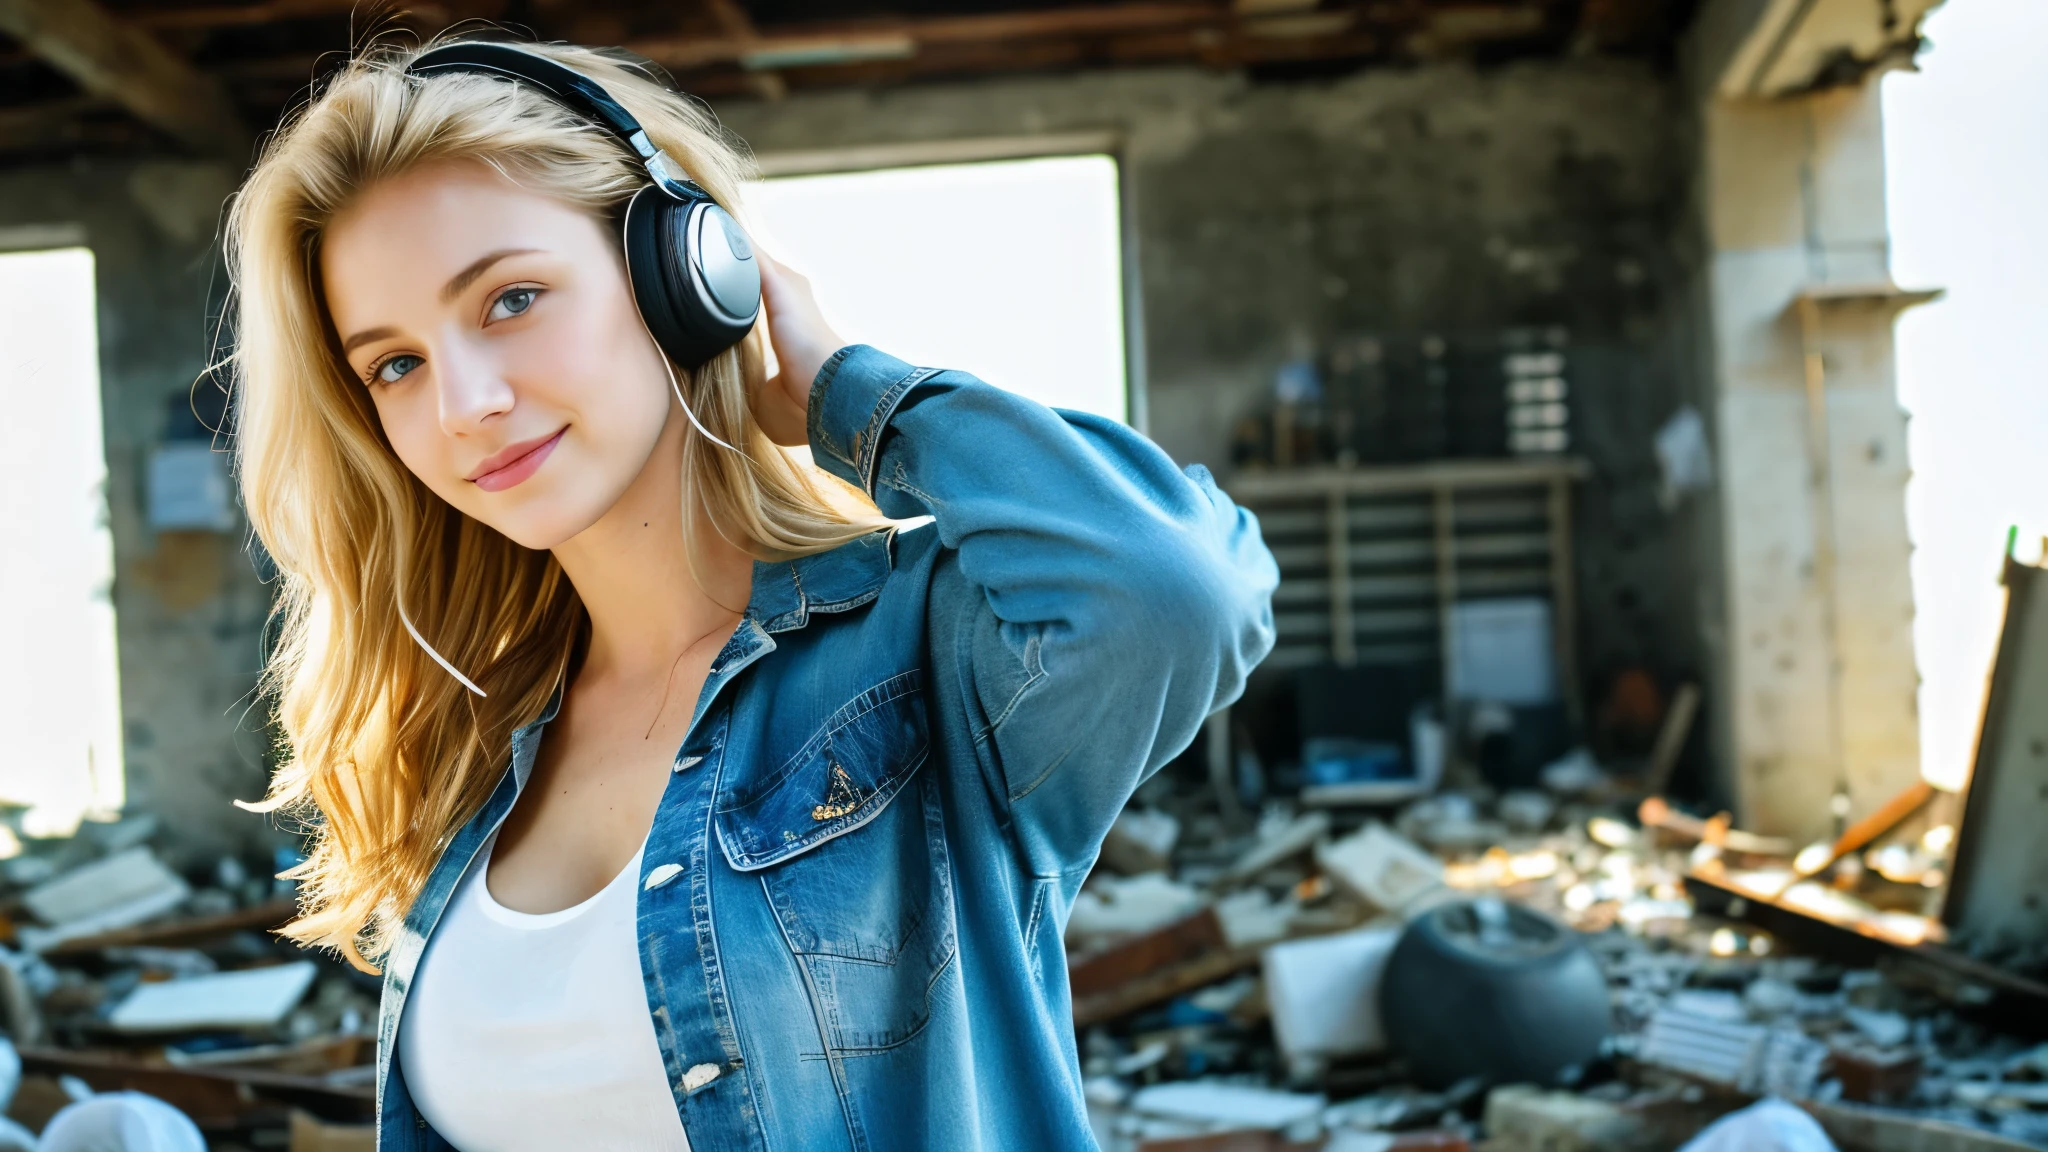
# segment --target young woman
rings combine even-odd
[[[239,473],[252,522],[279,569],[283,635],[269,671],[287,754],[266,805],[305,813],[313,839],[291,936],[383,970],[378,1146],[399,1149],[1089,1149],[1060,929],[1109,825],[1136,785],[1186,744],[1270,646],[1274,566],[1248,513],[1116,422],[1044,408],[958,372],[922,370],[833,334],[803,280],[750,247],[709,205],[737,206],[743,168],[733,145],[698,107],[611,54],[531,44],[519,66],[460,52],[371,54],[351,63],[272,140],[233,208]],[[704,292],[693,331],[673,293]],[[753,267],[767,325],[752,324]]]

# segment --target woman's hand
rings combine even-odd
[[[807,444],[807,415],[811,387],[824,362],[845,344],[824,319],[807,278],[782,265],[756,245],[755,252],[761,267],[763,300],[768,336],[777,360],[777,373],[765,381],[754,413],[770,440],[785,446]]]

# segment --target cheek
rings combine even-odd
[[[586,437],[611,452],[631,455],[642,440],[641,455],[658,434],[668,406],[669,383],[651,341],[627,299],[608,306],[595,300],[537,337],[519,359],[516,371],[531,391],[546,391],[551,403],[574,414]]]
[[[449,441],[440,428],[431,393],[425,389],[412,389],[400,392],[373,392],[375,407],[386,438],[402,465],[437,495],[452,502],[460,498],[466,485],[461,482],[451,458]]]

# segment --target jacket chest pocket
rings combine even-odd
[[[950,866],[936,777],[923,769],[930,749],[920,672],[911,671],[882,682],[840,708],[798,753],[760,784],[721,799],[715,818],[721,849],[733,869],[755,874],[805,978],[827,1044],[835,1056],[891,1049],[918,1034],[928,1019],[931,987],[953,956],[956,945]]]

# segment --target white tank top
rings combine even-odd
[[[456,888],[416,972],[398,1035],[401,1067],[413,1102],[430,1125],[462,1152],[536,1152],[580,1148],[689,1152],[688,1141],[666,1077],[648,1008],[637,947],[636,908],[640,853],[599,893],[572,907],[543,915],[507,910],[491,897],[485,882],[494,833]]]

